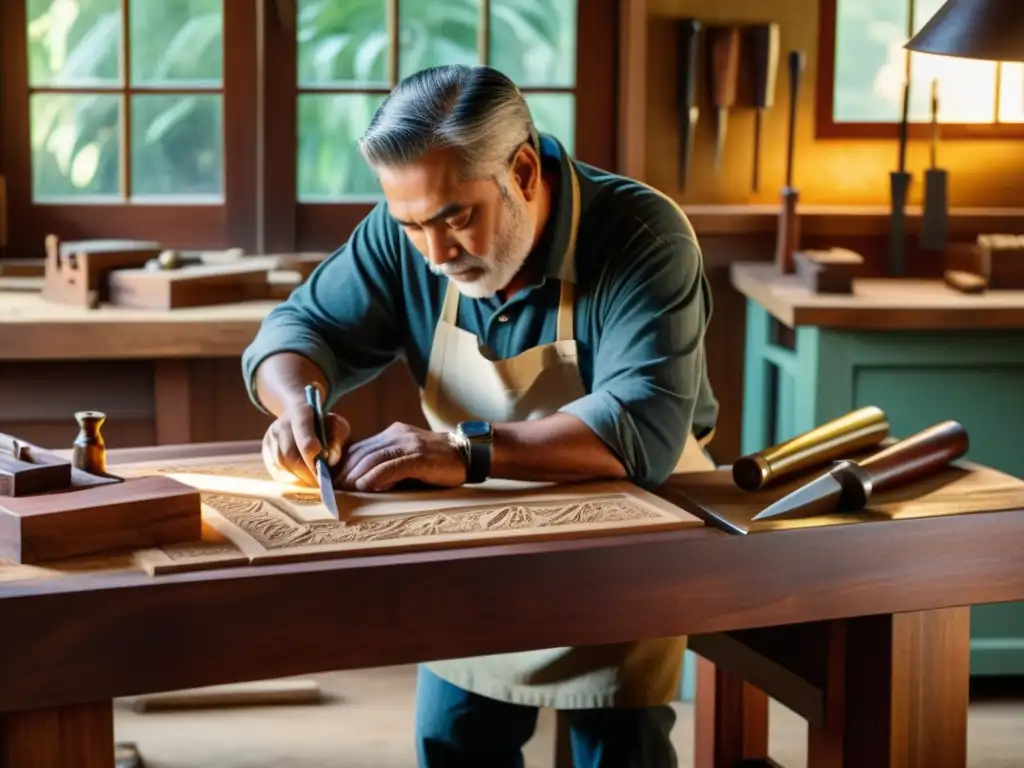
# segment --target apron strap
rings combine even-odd
[[[456,285],[451,279],[447,279],[447,284],[445,297],[440,320],[453,326],[457,325],[460,294]]]
[[[556,341],[571,341],[574,337],[574,300],[575,296],[574,283],[563,279],[560,283],[560,295],[557,319]]]

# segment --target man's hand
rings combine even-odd
[[[405,424],[396,423],[380,433],[352,444],[347,449],[338,477],[337,487],[366,492],[377,492],[389,490],[402,480],[414,480],[437,487],[458,487],[466,482],[466,468],[459,450],[449,443],[446,434],[424,430]]]
[[[322,450],[316,434],[312,408],[303,402],[288,407],[283,413],[268,429],[263,439],[262,454],[265,465],[275,481],[286,483],[298,482],[316,487],[315,460]],[[346,420],[334,413],[325,413],[324,423],[328,445],[324,446],[329,466],[335,465],[340,459],[343,447],[350,435],[350,426]]]

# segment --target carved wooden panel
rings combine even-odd
[[[112,470],[122,475],[163,474],[192,485],[202,491],[204,528],[203,541],[148,550],[137,554],[138,563],[152,574],[242,564],[289,561],[492,544],[513,541],[601,535],[701,526],[700,519],[627,482],[604,482],[558,485],[493,480],[480,486],[441,490],[376,493],[336,493],[345,520],[332,519],[314,489],[272,481],[257,454],[122,466]]]

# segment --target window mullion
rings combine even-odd
[[[400,0],[388,0],[387,15],[389,46],[388,78],[390,87],[394,87],[398,83],[400,70]]]
[[[491,61],[491,4],[490,0],[480,0],[480,15],[478,33],[478,59],[480,64],[489,66]]]
[[[121,140],[121,186],[123,198],[127,203],[132,199],[131,144],[131,70],[130,60],[131,56],[130,25],[130,0],[121,0],[121,12],[122,28],[120,52],[123,83],[121,111],[121,128],[120,132]]]

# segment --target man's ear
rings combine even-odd
[[[532,201],[537,195],[541,186],[541,166],[540,157],[532,147],[527,144],[520,148],[512,164],[511,170],[516,184],[521,191],[526,201]]]

